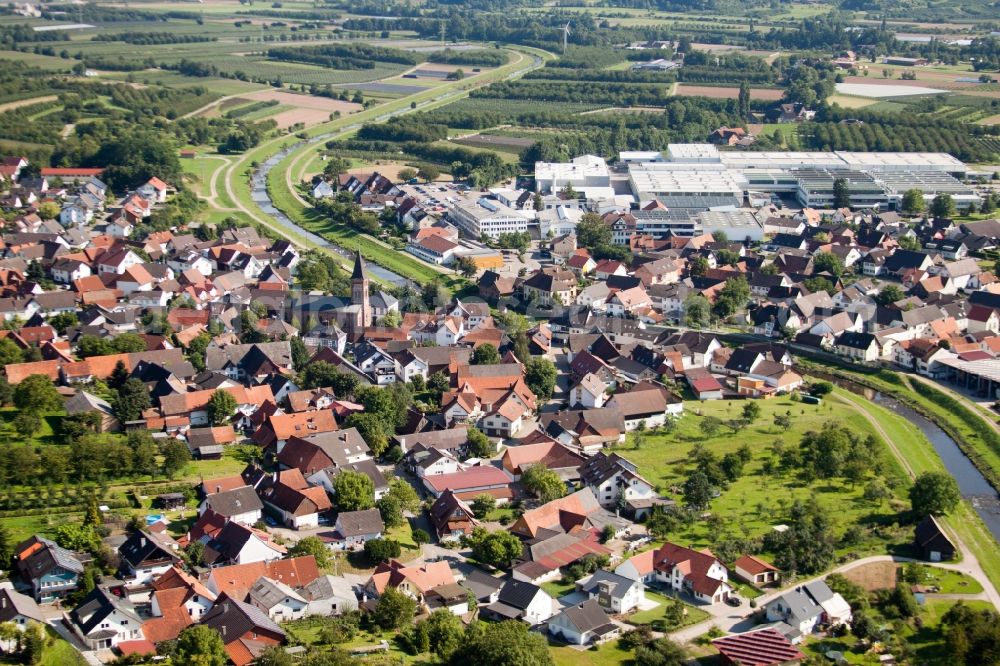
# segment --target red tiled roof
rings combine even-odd
[[[457,472],[425,477],[425,481],[431,485],[433,489],[439,493],[448,490],[459,493],[467,489],[488,486],[507,486],[511,481],[510,477],[500,469],[492,466],[480,466]]]

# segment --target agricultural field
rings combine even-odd
[[[739,95],[739,87],[712,86],[678,83],[674,90],[674,94],[681,96],[701,96],[722,99],[737,99]],[[782,98],[784,91],[779,88],[750,88],[751,99],[771,101],[776,101]]]

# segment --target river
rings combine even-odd
[[[963,497],[968,500],[996,540],[1000,543],[1000,499],[997,492],[963,452],[953,438],[937,425],[916,411],[894,399],[857,383],[830,376],[829,380],[888,409],[916,426],[926,437],[943,462],[946,469],[956,480]]]

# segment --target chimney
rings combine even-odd
[[[217,485],[216,488],[216,493],[220,493],[221,491],[221,485]]]

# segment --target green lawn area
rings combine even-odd
[[[634,625],[651,624],[658,620],[663,620],[667,605],[673,603],[673,599],[664,595],[647,589],[645,595],[647,599],[658,603],[658,607],[648,610],[641,610],[627,617],[627,622]],[[686,613],[684,622],[678,628],[699,623],[711,617],[708,612],[690,604],[684,603]]]
[[[787,519],[787,510],[795,500],[805,501],[814,498],[827,510],[839,534],[852,524],[880,524],[885,528],[899,519],[887,506],[876,505],[862,498],[862,484],[852,487],[841,480],[820,480],[806,484],[796,472],[764,474],[764,465],[772,456],[771,447],[778,440],[786,447],[797,447],[804,432],[820,429],[827,421],[842,424],[863,437],[872,434],[879,442],[877,456],[887,477],[895,484],[897,497],[902,497],[908,482],[904,472],[866,420],[847,405],[830,399],[821,405],[806,405],[783,397],[758,402],[762,412],[756,423],[736,433],[724,426],[717,436],[705,437],[698,426],[707,415],[726,421],[739,418],[745,401],[685,402],[685,411],[672,434],[643,433],[639,449],[635,448],[635,432],[616,452],[637,464],[640,472],[666,495],[681,499],[676,491],[690,472],[689,451],[696,445],[703,446],[720,457],[747,444],[752,452],[752,460],[745,466],[741,478],[731,484],[711,503],[710,512],[722,520],[723,530],[742,538],[761,535]],[[697,547],[710,547],[715,542],[707,521],[699,520],[671,535],[672,540]],[[849,550],[853,553],[885,553],[887,542],[884,538],[867,538]],[[791,427],[781,431],[772,424],[775,415],[791,412]],[[909,534],[903,529],[899,537],[908,541]]]
[[[619,649],[616,641],[612,640],[595,649],[586,649],[582,650],[559,644],[550,643],[550,650],[555,666],[615,666],[626,663],[632,659],[632,652]]]
[[[979,582],[962,572],[926,565],[919,565],[920,577],[918,584],[926,586],[937,586],[941,594],[977,594],[982,592],[983,588]]]
[[[545,582],[541,586],[547,593],[555,599],[559,599],[559,598],[575,591],[575,581],[565,582],[561,580]]]

